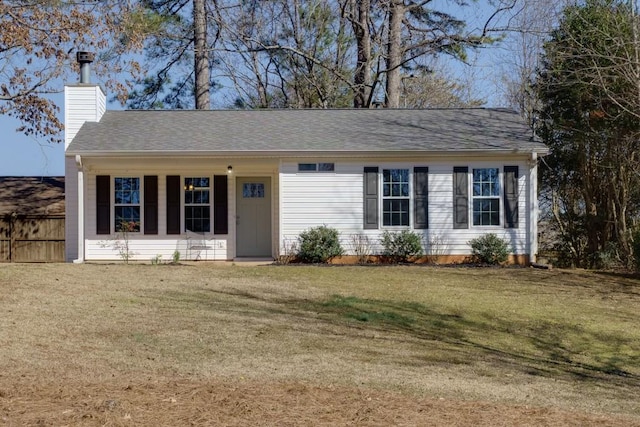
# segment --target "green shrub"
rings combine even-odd
[[[339,233],[336,229],[325,226],[318,226],[307,230],[301,233],[299,237],[299,248],[298,257],[302,262],[317,263],[326,263],[332,258],[343,254],[343,249],[340,244]]]
[[[498,237],[495,233],[490,233],[474,239],[469,242],[472,249],[472,254],[476,262],[486,264],[496,265],[504,262],[508,259],[509,251],[509,245],[507,241]]]
[[[399,232],[395,232],[385,231],[382,236],[381,243],[383,247],[383,251],[382,255],[389,258],[393,262],[406,262],[410,261],[410,258],[421,256],[423,252],[420,235],[409,230],[404,230]]]

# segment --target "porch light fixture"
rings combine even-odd
[[[227,172],[230,174],[232,173],[233,169],[233,168],[230,164],[227,168]]]

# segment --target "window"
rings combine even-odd
[[[184,179],[185,209],[185,229],[189,231],[198,232],[210,232],[210,178],[206,177],[193,177]]]
[[[298,171],[301,172],[331,172],[335,171],[335,163],[298,163]]]
[[[265,198],[265,192],[264,183],[243,183],[243,198]]]
[[[115,221],[114,226],[115,231],[140,232],[140,178],[120,177],[114,179],[114,217]]]
[[[333,163],[318,163],[318,171],[323,172],[333,172],[335,169],[335,164]]]
[[[313,163],[299,163],[298,166],[298,171],[301,172],[305,172],[316,171],[317,169],[317,164]]]
[[[383,226],[409,226],[409,208],[410,204],[409,187],[409,169],[383,169],[383,180],[382,184],[383,194],[383,213]]]
[[[500,180],[498,168],[484,168],[482,169],[473,169],[473,226],[500,226]]]

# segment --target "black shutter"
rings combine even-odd
[[[505,228],[518,228],[519,215],[518,214],[518,188],[519,170],[518,166],[504,166],[504,198]]]
[[[144,234],[158,234],[158,176],[144,176]]]
[[[166,176],[166,216],[167,226],[166,233],[169,234],[180,234],[180,197],[181,191],[180,180],[180,176]]]
[[[454,167],[453,172],[453,184],[454,220],[453,229],[467,229],[469,224],[468,215],[469,208],[468,185],[468,167]]]
[[[414,229],[428,229],[428,167],[414,167]]]
[[[110,234],[111,231],[110,226],[110,214],[111,210],[110,203],[110,186],[111,178],[107,175],[98,175],[96,178],[96,223],[97,225],[96,234]]]
[[[228,234],[228,179],[227,175],[214,175],[213,189],[214,207],[214,234]]]
[[[364,223],[363,225],[364,229],[378,229],[378,167],[364,167]]]

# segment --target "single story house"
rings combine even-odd
[[[66,155],[67,261],[117,260],[121,225],[130,227],[126,239],[133,259],[147,261],[158,256],[168,261],[177,250],[181,259],[230,260],[241,258],[276,258],[286,253],[302,231],[323,224],[338,229],[347,255],[355,254],[355,242],[365,235],[373,255],[380,252],[379,238],[384,231],[412,230],[422,235],[427,254],[438,255],[443,263],[461,261],[471,254],[469,240],[490,232],[510,241],[513,262],[524,264],[535,260],[537,249],[537,159],[548,152],[516,113],[501,109],[438,109],[422,110],[396,109],[133,111],[106,111],[105,95],[99,85],[80,83],[65,86]]]

